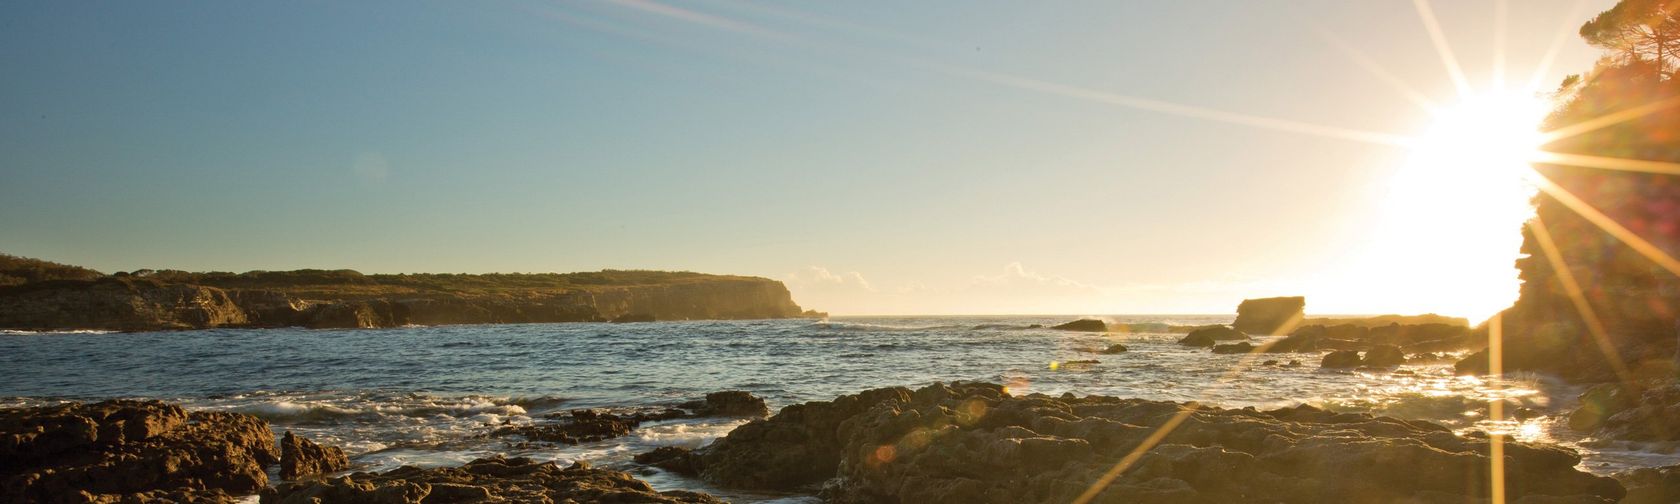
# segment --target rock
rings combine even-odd
[[[637,463],[661,468],[679,474],[687,476],[699,476],[701,460],[690,450],[686,448],[670,446],[664,446],[635,456],[633,460]]]
[[[1592,432],[1599,438],[1633,441],[1680,441],[1680,382],[1671,381],[1602,384],[1589,389],[1580,396],[1580,406],[1569,415],[1568,422],[1571,429]]]
[[[1362,364],[1371,367],[1392,367],[1404,364],[1406,360],[1404,355],[1399,347],[1392,345],[1376,345],[1366,352]]]
[[[1106,354],[1115,354],[1127,352],[1128,348],[1121,344],[1112,344],[1097,353]]]
[[[179,406],[156,401],[115,400],[89,404],[69,403],[55,406],[0,410],[0,502],[136,502],[159,501],[192,502],[230,502],[230,495],[252,494],[267,485],[265,467],[278,461],[272,432],[263,421],[247,415],[218,412],[188,412]]]
[[[992,383],[935,384],[912,392],[903,388],[879,389],[830,401],[793,405],[766,420],[750,423],[704,449],[702,476],[713,483],[748,489],[784,489],[824,482],[823,500],[842,503],[887,502],[1057,503],[1074,501],[1137,446],[1171,421],[1178,425],[1098,494],[1094,502],[1477,502],[1487,497],[1483,486],[1491,466],[1485,438],[1455,435],[1450,429],[1434,424],[1361,414],[1335,413],[1306,406],[1269,411],[1231,410],[1177,403],[1096,396],[1014,396]],[[1624,493],[1616,481],[1577,470],[1578,456],[1565,448],[1506,441],[1507,497],[1513,502],[1612,502]]]
[[[1065,365],[1071,366],[1092,365],[1100,363],[1100,361],[1093,359],[1085,359],[1083,360],[1070,360],[1063,363]]]
[[[1215,325],[1198,328],[1192,331],[1177,342],[1181,345],[1200,347],[1211,347],[1220,341],[1239,341],[1248,339],[1248,335],[1225,326]]]
[[[1279,363],[1279,361],[1270,359],[1263,362],[1262,361],[1262,365],[1267,366],[1277,366]]]
[[[286,483],[264,492],[261,498],[261,504],[400,504],[485,502],[552,502],[681,503],[718,503],[723,502],[707,494],[683,491],[656,492],[646,483],[623,472],[593,468],[582,461],[564,468],[553,462],[538,462],[528,458],[507,458],[497,456],[475,460],[457,468],[422,469],[414,467],[404,467],[378,474],[359,472],[344,477]]]
[[[1680,502],[1680,464],[1656,468],[1642,468],[1615,474],[1613,477],[1623,484],[1628,494],[1621,500],[1619,504],[1669,504]]]
[[[1343,350],[1339,351],[1335,351],[1325,355],[1321,360],[1321,368],[1349,368],[1358,367],[1362,361],[1358,352],[1350,350]]]
[[[766,417],[770,412],[764,400],[745,391],[721,391],[707,394],[704,400],[686,403],[682,406],[692,411],[695,416],[703,416]]]
[[[644,418],[636,415],[620,415],[588,409],[579,409],[563,414],[552,415],[548,418],[551,422],[501,427],[491,432],[490,436],[520,436],[529,440],[572,445],[587,442],[592,442],[619,437],[627,434],[640,425]]]
[[[1301,367],[1303,364],[1298,360],[1291,360],[1284,366],[1293,368],[1296,367]]]
[[[1231,326],[1236,330],[1251,334],[1274,335],[1288,334],[1304,317],[1305,297],[1276,297],[1272,298],[1247,299],[1241,302],[1237,309],[1237,317]]]
[[[286,430],[281,440],[280,447],[280,478],[284,480],[294,480],[304,476],[332,473],[349,469],[349,459],[339,447],[322,446]]]
[[[1251,353],[1256,347],[1247,342],[1238,342],[1240,343],[1218,345],[1213,347],[1212,352],[1216,354],[1244,354]]]
[[[1106,332],[1109,330],[1105,321],[1096,319],[1081,319],[1050,327],[1053,329],[1069,331],[1100,332]]]

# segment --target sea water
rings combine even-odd
[[[256,329],[129,333],[6,333],[0,336],[0,407],[113,398],[153,398],[183,403],[190,408],[248,413],[269,421],[278,433],[287,430],[346,449],[359,470],[386,470],[404,465],[446,466],[497,453],[561,461],[588,460],[594,465],[630,470],[658,488],[703,490],[737,501],[804,501],[810,497],[731,492],[630,462],[632,455],[661,446],[700,447],[745,421],[710,417],[648,423],[627,437],[573,446],[532,445],[486,434],[502,425],[530,423],[543,415],[578,408],[631,408],[670,405],[722,390],[746,390],[765,398],[773,408],[886,386],[920,386],[938,381],[979,380],[1007,385],[1013,394],[1093,394],[1267,409],[1301,404],[1433,421],[1461,431],[1483,429],[1524,441],[1559,443],[1584,451],[1583,469],[1604,474],[1632,467],[1680,463],[1680,457],[1651,446],[1593,442],[1567,430],[1561,422],[1579,389],[1541,376],[1518,374],[1496,379],[1453,375],[1451,358],[1381,370],[1319,370],[1319,354],[1222,355],[1176,344],[1179,334],[1066,332],[1046,328],[1075,317],[860,317],[825,320],[701,321],[616,324],[581,323],[453,326],[354,330]],[[1109,316],[1111,322],[1193,325],[1231,322],[1230,316]],[[1506,413],[1523,408],[1539,416],[1520,421],[1488,419],[1490,401],[1504,401]],[[1096,352],[1118,342],[1130,350],[1116,355]]]

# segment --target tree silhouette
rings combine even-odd
[[[1667,60],[1680,59],[1680,0],[1621,0],[1616,6],[1600,13],[1581,27],[1579,33],[1588,43],[1611,51],[1625,64],[1636,64],[1646,60],[1654,64],[1656,80],[1660,80],[1673,75],[1667,71]]]

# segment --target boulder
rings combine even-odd
[[[349,459],[339,447],[322,446],[286,430],[281,440],[280,447],[280,478],[284,480],[294,480],[304,476],[327,474],[349,469]]]
[[[1654,468],[1641,468],[1615,474],[1614,478],[1623,484],[1628,494],[1621,500],[1619,504],[1669,504],[1680,502],[1680,464]]]
[[[1269,411],[1220,409],[1189,404],[1096,396],[1015,396],[994,383],[935,384],[918,390],[880,389],[835,400],[790,406],[771,418],[749,424],[704,449],[704,478],[725,486],[764,490],[822,483],[825,502],[891,502],[1044,503],[1072,501],[1101,480],[1094,502],[1479,502],[1487,497],[1484,485],[1491,467],[1485,435],[1458,436],[1445,426],[1364,414],[1336,413],[1305,406]],[[1578,470],[1579,456],[1561,447],[1505,442],[1507,496],[1511,502],[1614,502],[1624,490],[1614,480]],[[1176,426],[1117,477],[1101,481],[1128,453],[1171,423]],[[794,454],[834,461],[832,466],[803,463]],[[767,456],[801,467],[795,471],[762,460]],[[713,460],[733,460],[728,466],[712,465]]]
[[[264,492],[259,501],[263,504],[399,504],[493,502],[599,502],[681,504],[723,502],[707,494],[684,491],[657,492],[646,483],[623,472],[594,468],[581,461],[565,468],[553,462],[540,462],[527,458],[507,458],[497,456],[472,461],[460,467],[424,469],[408,466],[377,474],[361,472],[342,477],[286,483]]]
[[[679,417],[684,415],[679,411],[653,416],[634,414],[623,415],[588,409],[578,409],[562,414],[550,415],[542,422],[526,425],[505,426],[491,432],[491,437],[520,436],[528,440],[573,445],[604,440],[627,435],[644,421]]]
[[[1599,438],[1632,441],[1680,441],[1680,382],[1668,381],[1602,384],[1589,389],[1580,396],[1580,406],[1569,414],[1568,423],[1572,429],[1593,433]]]
[[[1050,327],[1053,329],[1071,331],[1096,332],[1107,332],[1109,329],[1105,321],[1096,319],[1081,319]]]
[[[268,484],[265,467],[278,461],[272,432],[263,421],[247,415],[219,412],[188,412],[179,406],[156,401],[115,400],[89,404],[75,403],[0,411],[0,502],[135,502],[158,501],[193,502],[224,502],[231,495],[253,494]]]
[[[1339,350],[1325,355],[1321,360],[1321,368],[1351,368],[1361,366],[1362,360],[1358,352],[1351,350]]]
[[[1287,334],[1294,326],[1304,319],[1305,297],[1280,297],[1253,299],[1246,299],[1239,304],[1236,318],[1232,325],[1234,329],[1250,334],[1273,335]]]
[[[1389,367],[1398,366],[1405,363],[1406,359],[1400,348],[1393,345],[1376,345],[1366,352],[1362,364],[1366,366],[1375,367]]]
[[[1112,344],[1097,353],[1106,354],[1117,354],[1127,352],[1128,348],[1121,344]]]
[[[1221,341],[1241,341],[1249,339],[1247,335],[1228,327],[1220,325],[1214,325],[1194,329],[1177,342],[1182,345],[1200,347],[1211,347]]]
[[[1245,354],[1253,352],[1256,347],[1248,342],[1238,342],[1240,343],[1215,345],[1211,351],[1216,354]]]
[[[769,415],[769,409],[763,399],[745,391],[721,391],[707,394],[704,400],[685,403],[683,407],[689,409],[696,416],[703,416],[764,417]]]

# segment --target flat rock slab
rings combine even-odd
[[[674,504],[707,504],[723,502],[707,494],[683,491],[657,492],[646,483],[623,472],[593,468],[582,461],[565,468],[553,462],[538,462],[528,458],[505,458],[498,456],[472,461],[460,467],[425,469],[405,467],[379,474],[360,472],[343,477],[282,484],[262,495],[262,504],[418,504],[484,502],[596,502]]]
[[[1191,404],[1096,396],[1013,396],[997,384],[960,383],[919,389],[889,388],[791,406],[767,420],[747,424],[692,456],[704,479],[725,486],[760,489],[822,488],[826,501],[850,503],[881,502],[1068,503],[1092,488],[1100,503],[1331,502],[1482,502],[1490,496],[1490,440],[1476,433],[1462,437],[1437,424],[1361,414],[1334,413],[1306,406],[1270,411],[1200,407]],[[1578,454],[1565,448],[1505,441],[1503,463],[1509,502],[1614,503],[1626,492],[1616,480],[1576,470]],[[1167,425],[1177,425],[1109,482],[1102,477],[1156,432]]]

